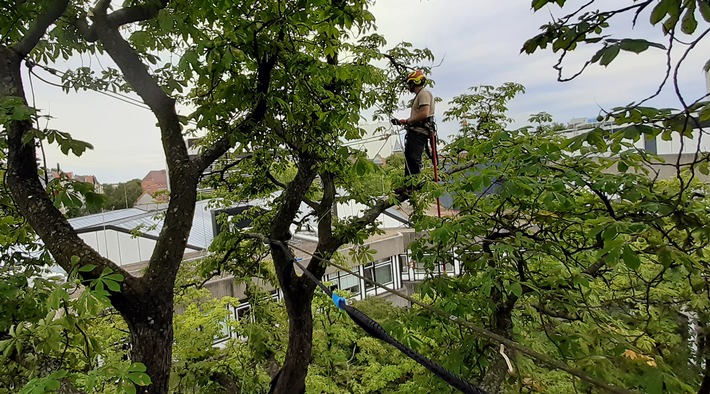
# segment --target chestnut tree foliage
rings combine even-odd
[[[296,272],[286,246],[293,230],[311,216],[318,229],[317,257],[340,258],[336,251],[344,245],[359,245],[378,230],[375,218],[387,208],[405,199],[366,185],[370,183],[398,184],[397,170],[379,168],[343,142],[363,136],[357,125],[364,110],[376,107],[375,116],[385,117],[397,108],[402,76],[408,67],[432,61],[432,53],[403,44],[388,48],[385,38],[372,32],[376,24],[365,0],[202,1],[46,1],[1,3],[0,23],[0,162],[4,183],[0,190],[2,271],[0,323],[0,389],[29,392],[225,392],[453,392],[411,361],[363,334],[317,292],[316,285]],[[481,86],[454,98],[445,117],[462,125],[442,155],[441,184],[428,183],[412,197],[416,227],[426,235],[412,246],[412,257],[430,266],[458,259],[464,267],[459,275],[429,279],[421,286],[418,298],[449,314],[562,361],[615,388],[649,392],[709,393],[710,385],[708,226],[708,156],[697,149],[690,161],[666,160],[633,144],[642,138],[687,138],[703,136],[710,112],[706,98],[678,96],[677,110],[647,107],[646,100],[610,110],[603,116],[617,128],[593,128],[573,138],[559,132],[547,113],[534,114],[531,127],[511,130],[506,105],[525,89],[514,82],[499,87]],[[53,70],[61,59],[78,55],[110,57],[113,65],[103,71],[84,67],[61,71],[65,90],[109,89],[137,94],[156,116],[170,173],[171,195],[163,229],[143,276],[133,276],[83,243],[57,208],[80,200],[73,193],[91,194],[82,188],[48,193],[41,181],[35,153],[39,139],[58,144],[68,153],[79,154],[91,146],[61,131],[37,127],[43,109],[29,107],[20,71]],[[608,65],[624,52],[667,51],[670,60],[666,83],[679,92],[676,71],[690,52],[707,36],[710,11],[706,1],[652,0],[627,2],[611,10],[595,9],[593,0],[545,26],[522,47],[527,54],[549,47],[560,54],[560,73],[567,53],[583,45],[599,45],[597,53],[582,66]],[[361,306],[403,342],[491,392],[602,392],[600,387],[551,369],[464,326],[417,307],[401,311],[370,300]],[[223,218],[226,230],[212,244],[210,257],[192,266],[181,262],[200,182],[212,186],[223,204],[263,198],[268,202],[253,214],[249,231],[238,231]],[[200,285],[206,278],[227,272],[248,283],[253,276],[280,286],[284,303],[269,302],[258,287],[248,286],[253,319],[231,320],[225,306],[239,303],[233,299],[214,300]],[[609,30],[619,15],[659,27],[667,42],[611,36]],[[424,208],[442,194],[452,195],[457,214],[442,218],[426,216]],[[333,207],[349,200],[370,206],[360,217],[335,218]],[[37,272],[52,262],[69,274],[66,284],[43,278]],[[184,137],[201,135],[197,157],[188,156]],[[239,335],[215,349],[211,343],[228,328]],[[535,11],[547,6],[571,7],[564,0],[534,0]],[[320,277],[327,265],[314,257],[307,268]],[[673,176],[662,178],[660,169],[670,169]],[[178,104],[192,110],[178,115]]]
[[[530,119],[539,126],[508,130],[505,103],[523,90],[521,86],[479,87],[454,99],[448,117],[461,122],[461,133],[446,149],[455,167],[477,163],[467,171],[452,173],[438,192],[452,194],[459,214],[445,219],[423,218],[417,226],[429,234],[415,246],[415,256],[433,265],[459,257],[466,268],[460,277],[434,279],[421,290],[452,314],[483,323],[493,331],[554,355],[617,387],[651,392],[710,393],[710,353],[707,322],[710,268],[707,261],[708,215],[708,154],[700,149],[710,118],[710,104],[706,96],[684,97],[678,78],[679,71],[710,31],[710,8],[707,1],[656,0],[617,2],[577,2],[536,0],[531,3],[535,11],[561,6],[564,15],[541,27],[542,32],[525,43],[521,51],[528,53],[549,49],[561,55],[555,66],[560,82],[579,77],[589,65],[607,66],[626,52],[658,51],[667,70],[655,92],[630,104],[606,110],[598,120],[608,122],[609,127],[592,127],[576,136],[552,132],[547,114],[539,114]],[[509,352],[519,367],[512,374],[496,343],[461,331],[451,345],[460,351],[463,363],[492,392],[509,389],[550,392],[592,391],[600,390],[555,372],[545,372],[521,355]],[[665,41],[656,42],[648,37],[617,37],[614,28],[625,22],[655,26]],[[640,139],[682,140],[680,150],[661,155],[641,149]],[[583,46],[597,46],[596,54],[569,73],[568,54]],[[674,92],[677,108],[654,108],[647,104],[666,88]]]
[[[172,360],[174,287],[193,215],[197,188],[203,171],[226,153],[243,158],[253,171],[247,180],[230,183],[240,196],[254,197],[281,188],[283,192],[257,230],[270,239],[285,242],[301,202],[307,201],[321,217],[327,216],[335,197],[335,185],[343,182],[352,152],[340,146],[342,140],[360,137],[362,131],[356,127],[362,109],[378,105],[385,114],[396,105],[395,88],[404,69],[373,67],[377,61],[400,65],[432,58],[429,52],[401,45],[386,51],[384,38],[371,32],[375,24],[366,1],[172,1],[87,1],[51,0],[36,2],[2,2],[0,60],[0,97],[5,184],[12,199],[6,205],[17,212],[6,224],[30,226],[51,254],[53,261],[88,290],[84,294],[99,298],[99,305],[112,305],[125,322],[129,337],[131,363],[122,375],[138,374],[134,381],[142,392],[168,392]],[[162,231],[143,276],[134,276],[88,247],[71,228],[58,207],[80,201],[63,192],[48,194],[40,180],[36,160],[38,140],[59,144],[65,153],[80,154],[91,145],[74,139],[64,131],[38,128],[41,109],[29,107],[21,72],[25,67],[34,72],[43,69],[61,77],[65,90],[102,89],[136,93],[156,117],[170,176],[171,195]],[[313,285],[296,277],[289,257],[275,244],[271,245],[276,274],[285,295],[290,327],[287,355],[273,386],[273,392],[299,391],[304,385],[311,347]],[[50,379],[51,389],[58,383],[92,391],[93,383],[62,369],[70,360],[62,356],[55,369],[30,368],[18,377],[18,386],[28,378]],[[56,72],[54,62],[77,55],[110,57],[112,65],[102,71],[84,67]],[[335,225],[321,233],[334,235],[323,241],[318,253],[329,256],[340,244],[365,237],[359,230],[341,232]],[[100,353],[81,326],[72,325],[86,341],[83,352],[87,364],[69,364],[88,374]],[[199,156],[188,156],[184,137],[195,132],[203,136]],[[365,230],[390,202],[384,202],[355,226]],[[5,343],[6,357],[23,354],[25,348],[16,341]],[[54,308],[64,305],[64,315],[81,314],[82,309],[52,302]],[[273,183],[272,175],[291,166],[297,170]],[[188,114],[178,114],[178,104],[194,109]],[[315,192],[311,185],[318,178],[323,191]],[[10,329],[14,335],[24,323],[18,321]],[[371,167],[359,158],[359,172]],[[63,356],[71,341],[57,349]],[[329,217],[321,221],[324,227],[333,224]],[[59,203],[51,198],[66,195]],[[58,299],[75,300],[63,294]],[[131,382],[125,390],[136,390]]]

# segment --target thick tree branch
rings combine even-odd
[[[241,389],[237,382],[229,375],[223,372],[217,371],[211,372],[210,378],[214,381],[221,385],[228,393],[237,394],[241,394]]]
[[[108,15],[107,19],[111,27],[117,28],[126,24],[149,20],[155,17],[159,12],[159,11],[167,6],[169,2],[168,0],[148,0],[144,4],[120,9]]]
[[[119,67],[130,85],[149,107],[158,119],[161,125],[161,129],[166,126],[179,127],[178,119],[174,109],[174,100],[166,95],[149,72],[137,53],[121,35],[119,31],[108,23],[106,15],[96,14],[94,26],[100,40],[107,52]],[[180,144],[184,145],[181,134],[179,136]],[[188,155],[185,148],[184,156]],[[163,136],[164,140],[168,136]]]
[[[342,241],[336,239],[333,235],[332,228],[333,220],[332,209],[336,194],[336,190],[333,173],[328,172],[322,172],[320,176],[323,186],[323,196],[316,209],[318,217],[318,237],[319,241],[314,254],[326,259],[330,258],[335,251],[342,245]],[[307,269],[317,277],[322,276],[325,271],[326,266],[317,259],[312,259],[309,263]]]
[[[558,311],[551,310],[546,308],[540,304],[535,304],[531,306],[540,313],[554,318],[567,320],[568,321],[583,321],[583,319],[578,316],[574,316]]]
[[[126,293],[127,287],[131,287],[135,280],[130,274],[85,244],[73,229],[66,219],[49,198],[39,179],[34,140],[23,142],[25,134],[32,129],[31,119],[12,121],[9,125],[7,132],[8,155],[6,180],[11,194],[19,210],[43,241],[54,257],[56,262],[67,272],[71,272],[76,267],[72,260],[73,256],[79,257],[79,265],[93,264],[97,267],[92,272],[83,272],[81,276],[85,279],[96,279],[106,267],[123,275],[125,279],[122,283],[122,291]],[[0,85],[0,97],[20,97],[26,106],[25,98],[20,74],[21,58],[14,50],[0,46]]]
[[[113,28],[118,28],[124,25],[137,22],[149,20],[155,17],[161,9],[165,8],[169,2],[168,0],[148,0],[146,3],[130,7],[122,8],[107,15],[106,19],[107,25]],[[94,42],[99,39],[95,23],[92,27],[83,19],[72,21],[81,35],[89,42]],[[110,1],[101,0],[93,10],[96,13],[106,14]]]
[[[54,0],[49,5],[46,11],[38,17],[20,42],[13,46],[13,50],[17,53],[20,58],[25,58],[36,46],[41,38],[45,35],[48,28],[64,13],[68,6],[69,2],[68,0]]]
[[[258,99],[253,111],[237,126],[236,130],[231,133],[227,133],[211,146],[202,152],[195,160],[195,164],[199,172],[203,171],[207,167],[216,160],[227,152],[232,146],[230,139],[232,133],[237,133],[246,135],[253,131],[258,124],[265,119],[268,108],[267,103],[267,97],[271,82],[272,73],[278,59],[279,51],[270,55],[265,55],[260,59],[257,73],[256,90]]]
[[[162,230],[153,252],[150,263],[143,278],[148,283],[152,283],[153,288],[165,287],[172,288],[177,271],[183,256],[194,213],[196,197],[196,190],[199,174],[190,161],[182,134],[181,126],[175,108],[175,100],[164,93],[136,52],[115,27],[111,26],[100,3],[95,9],[94,28],[103,47],[120,68],[126,80],[149,107],[157,119],[160,129],[163,148],[170,176],[171,197]]]

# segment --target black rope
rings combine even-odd
[[[431,360],[419,354],[398,341],[386,332],[383,327],[366,315],[357,309],[347,304],[345,299],[334,293],[309,271],[304,266],[300,264],[283,242],[279,241],[271,241],[275,244],[281,247],[284,251],[303,272],[310,279],[316,284],[328,295],[332,298],[337,307],[345,311],[351,319],[371,336],[381,340],[393,346],[412,359],[432,372],[453,387],[467,394],[486,394],[485,391],[475,386]]]

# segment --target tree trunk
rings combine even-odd
[[[313,317],[311,307],[314,291],[312,286],[307,286],[303,280],[294,280],[286,291],[291,294],[284,297],[289,320],[289,338],[287,351],[283,366],[275,378],[269,393],[278,394],[296,394],[305,393],[305,381],[311,359],[313,327]],[[298,279],[306,279],[302,277]]]
[[[702,314],[699,314],[700,318],[698,321],[699,330],[698,335],[698,352],[700,355],[699,359],[703,361],[705,365],[704,368],[703,380],[699,389],[698,394],[710,394],[710,325],[704,322],[708,320],[702,320]]]
[[[494,305],[492,326],[490,330],[495,333],[511,340],[513,339],[513,328],[512,311],[519,297],[512,294],[505,295],[500,289],[503,287],[503,283],[499,282],[498,286],[494,286],[491,292],[491,299]],[[485,390],[491,394],[496,394],[500,392],[500,388],[506,377],[508,369],[506,361],[499,352],[497,343],[493,343],[494,349],[490,356],[492,360],[486,371],[480,386]],[[483,250],[488,256],[488,265],[490,269],[496,271],[499,269],[495,258],[491,249],[492,238],[508,236],[499,232],[488,236],[488,240],[483,243]],[[508,357],[512,359],[515,356],[507,350]]]
[[[171,289],[159,288],[129,300],[127,305],[117,305],[117,308],[127,323],[130,333],[131,355],[131,361],[143,363],[146,368],[146,373],[151,377],[151,385],[143,387],[136,386],[137,392],[149,394],[168,393],[172,359],[173,329],[173,293]]]
[[[500,389],[508,373],[508,366],[505,359],[498,351],[497,344],[493,350],[491,363],[486,371],[485,375],[481,383],[481,387],[489,393],[494,394],[500,393]],[[513,330],[512,309],[506,305],[496,308],[493,324],[491,331],[512,340],[513,338]],[[513,354],[511,354],[511,349],[506,349],[506,353],[510,359],[513,359]]]

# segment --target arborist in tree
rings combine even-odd
[[[436,125],[434,121],[435,107],[434,95],[425,87],[427,79],[421,69],[408,74],[406,81],[409,91],[416,95],[412,103],[409,119],[391,119],[391,124],[404,126],[406,131],[405,142],[405,186],[394,190],[398,194],[404,194],[420,188],[421,184],[412,178],[420,173],[422,164],[422,155],[426,149],[430,139],[434,145],[432,147],[435,155],[435,140]]]

